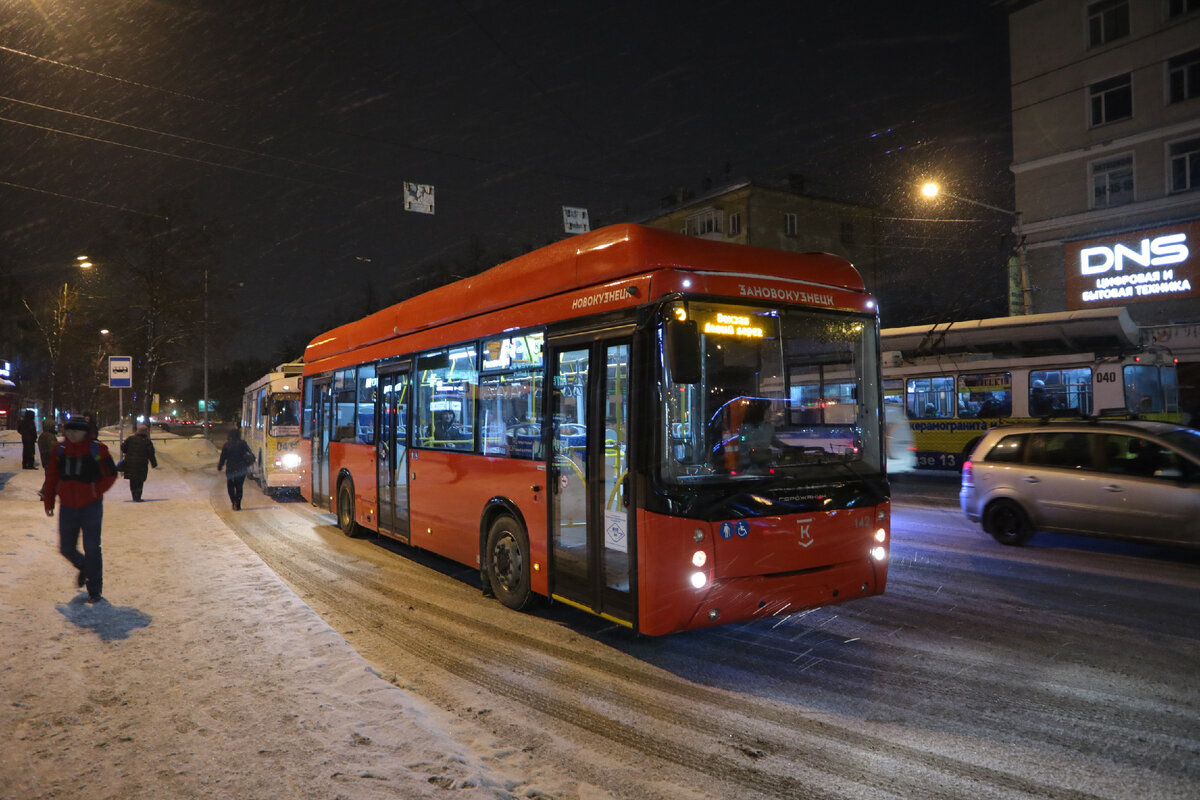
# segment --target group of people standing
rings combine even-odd
[[[39,448],[45,479],[40,494],[47,517],[54,517],[56,504],[59,508],[58,528],[60,553],[77,569],[76,586],[87,590],[87,603],[103,602],[103,563],[101,539],[103,512],[103,496],[122,473],[129,482],[132,501],[140,502],[149,470],[158,466],[155,450],[146,425],[139,425],[133,434],[121,442],[121,463],[115,464],[107,446],[98,440],[96,426],[84,415],[71,417],[62,426],[63,440],[57,440],[53,423],[47,423],[38,437],[33,412],[29,410],[23,417],[18,428],[23,439],[22,467],[36,469],[32,450]],[[223,445],[217,471],[225,470],[228,494],[234,510],[240,510],[244,483],[255,462],[254,454],[235,428]],[[27,437],[28,426],[33,426],[35,436]],[[84,551],[78,549],[81,536]]]

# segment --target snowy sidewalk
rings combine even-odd
[[[57,797],[108,798],[509,798],[519,785],[452,739],[443,713],[381,679],[347,643],[295,595],[214,513],[207,495],[192,491],[177,468],[206,469],[217,483],[216,452],[204,440],[156,439],[161,468],[151,471],[142,503],[131,503],[127,483],[120,479],[106,497],[103,540],[105,602],[92,607],[74,586],[75,572],[57,550],[57,517],[47,518],[37,495],[43,472],[20,469],[20,446],[10,431],[0,433],[0,688],[0,795],[11,800]]]

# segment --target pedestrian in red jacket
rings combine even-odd
[[[58,443],[47,466],[42,498],[47,516],[53,516],[56,496],[61,502],[59,521],[60,553],[78,569],[77,586],[87,586],[88,602],[95,603],[102,601],[103,566],[101,544],[101,531],[103,511],[103,494],[115,483],[117,472],[107,447],[94,438],[88,420],[77,415],[64,424],[64,440]],[[82,532],[84,553],[78,551],[78,542]]]

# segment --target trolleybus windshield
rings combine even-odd
[[[690,302],[687,311],[699,331],[702,368],[699,383],[678,383],[668,378],[662,418],[665,422],[662,476],[670,484],[743,482],[769,476],[791,476],[807,480],[832,471],[879,474],[883,469],[876,331],[874,318],[790,308],[773,308]]]

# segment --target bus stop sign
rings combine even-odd
[[[128,356],[110,356],[108,360],[109,368],[109,388],[132,388],[132,358]]]

